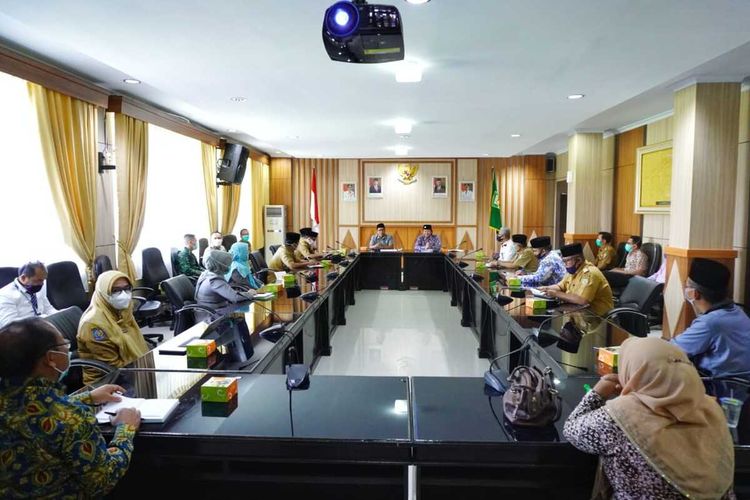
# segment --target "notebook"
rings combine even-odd
[[[103,424],[109,423],[112,416],[110,413],[114,414],[121,408],[136,408],[140,410],[142,423],[165,423],[177,407],[179,403],[179,399],[154,399],[132,398],[121,396],[121,401],[117,402],[110,402],[103,406],[96,416],[98,423]]]
[[[260,301],[265,301],[270,300],[274,298],[274,294],[269,292],[267,293],[259,293],[255,295],[254,294],[253,300]]]

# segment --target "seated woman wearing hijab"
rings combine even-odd
[[[600,455],[600,467],[592,498],[612,498],[619,499],[642,498],[676,499],[687,497],[699,499],[735,499],[732,487],[734,472],[734,447],[722,409],[713,398],[708,396],[696,370],[682,350],[658,338],[631,338],[622,344],[619,359],[619,374],[607,374],[584,397],[565,423],[564,435],[571,444],[584,452]]]
[[[106,271],[98,277],[91,303],[80,319],[77,336],[79,357],[98,360],[117,368],[127,365],[149,351],[148,346],[132,313],[132,283],[126,275],[118,271]],[[101,372],[90,368],[84,368],[84,384],[90,384],[101,376]]]
[[[240,293],[234,290],[226,280],[225,275],[229,273],[231,264],[233,259],[230,253],[218,250],[214,250],[205,261],[206,270],[200,275],[196,284],[195,297],[195,301],[199,304],[214,308],[225,306],[228,303],[235,303],[249,300],[255,294],[255,290],[251,290],[247,292]]]
[[[264,286],[253,274],[248,262],[249,258],[249,245],[244,242],[236,242],[230,248],[229,252],[232,257],[232,261],[230,265],[229,270],[224,276],[226,280],[233,288],[243,290],[256,290]]]

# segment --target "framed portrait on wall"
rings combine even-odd
[[[670,214],[671,203],[672,157],[672,140],[656,144],[637,148],[636,161],[635,213],[642,214]]]
[[[346,181],[341,183],[342,201],[345,202],[357,202],[356,184],[357,183],[353,182]]]
[[[432,176],[432,198],[447,198],[448,194],[447,177],[443,176]]]
[[[383,198],[382,176],[372,176],[367,178],[368,189],[367,196],[369,198]]]
[[[475,185],[474,181],[459,181],[459,202],[475,202]]]

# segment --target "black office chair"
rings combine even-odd
[[[15,267],[0,267],[0,288],[1,288],[14,281],[18,276],[19,268]]]
[[[232,245],[238,241],[237,237],[232,234],[228,234],[223,237],[222,244],[224,248],[228,251]]]
[[[203,256],[205,252],[208,247],[208,240],[205,238],[201,238],[198,240],[199,256],[199,262],[202,267],[204,265],[203,260]]]
[[[270,245],[269,248],[272,255],[274,255],[281,246],[282,245]]]
[[[186,275],[178,275],[163,282],[163,286],[172,308],[174,320],[174,334],[176,335],[186,330],[196,324],[196,318],[194,312],[200,310],[212,314],[216,314],[212,308],[202,305],[196,304],[194,300],[195,291],[195,287],[192,281]]]
[[[249,258],[253,266],[257,266],[257,268],[253,267],[256,272],[269,267],[264,257],[262,252],[258,250],[259,251],[254,251],[250,253]]]
[[[612,309],[606,314],[605,319],[612,319],[624,329],[635,336],[646,337],[650,331],[650,318],[649,313],[658,300],[662,293],[664,285],[655,281],[649,280],[640,276],[633,276],[620,296],[618,307]]]
[[[110,258],[106,255],[100,255],[95,258],[93,268],[95,281],[98,280],[99,275],[107,271],[113,270]]]
[[[178,257],[180,250],[176,248],[172,247],[170,250],[170,258],[171,264],[172,276],[176,276],[180,274],[178,262]]]
[[[616,254],[616,260],[617,264],[612,267],[624,267],[627,255],[625,250],[626,242],[622,242],[617,245]]]
[[[154,298],[158,296],[160,301],[166,301],[166,297],[161,294],[160,286],[163,281],[170,278],[169,273],[164,263],[160,250],[156,248],[147,248],[142,251],[142,280],[144,285],[154,291],[154,296],[148,298]]]
[[[647,277],[652,275],[658,271],[662,262],[662,249],[661,245],[657,243],[648,242],[642,244],[641,250],[647,255],[649,262],[645,276]]]
[[[78,267],[74,262],[68,261],[53,263],[48,266],[48,273],[46,285],[47,297],[54,308],[58,310],[66,309],[71,306],[76,306],[83,310],[87,308],[89,304],[89,298],[81,280]]]

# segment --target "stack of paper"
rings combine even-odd
[[[103,424],[109,423],[112,416],[121,408],[137,408],[141,413],[142,422],[147,423],[162,423],[166,421],[177,407],[179,404],[179,399],[154,399],[132,398],[121,396],[121,401],[117,402],[110,402],[103,406],[96,416],[98,423]]]

